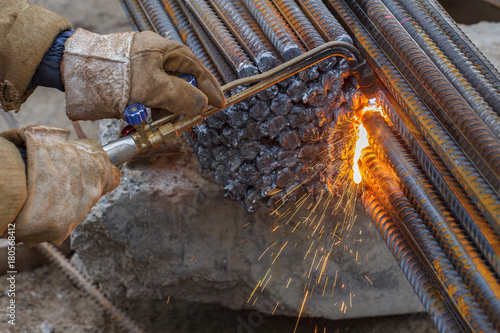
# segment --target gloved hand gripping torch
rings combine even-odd
[[[333,56],[339,56],[346,59],[350,70],[356,78],[358,83],[358,89],[369,99],[375,97],[377,88],[375,82],[375,76],[373,71],[355,47],[345,42],[334,41],[326,43],[272,69],[261,74],[233,81],[223,86],[222,91],[226,92],[240,86],[256,83],[239,93],[233,95],[226,100],[226,107],[241,101],[321,61]],[[146,108],[141,104],[128,105],[124,112],[124,119],[136,129],[125,136],[103,147],[113,164],[118,166],[128,161],[140,152],[155,148],[177,139],[180,133],[200,123],[206,118],[220,110],[214,107],[207,108],[202,114],[192,117],[181,118],[177,115],[172,114],[151,122],[146,121],[148,116]],[[183,78],[192,84],[196,84],[194,77],[186,74]]]

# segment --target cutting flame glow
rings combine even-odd
[[[358,137],[357,141],[355,145],[355,153],[353,161],[354,162],[353,167],[353,181],[357,184],[361,183],[362,178],[361,173],[359,169],[358,162],[361,156],[361,154],[362,150],[368,146],[369,146],[368,138],[368,134],[366,130],[363,125],[364,124],[360,124],[358,130]]]

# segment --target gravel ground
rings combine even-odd
[[[7,296],[9,285],[5,277],[0,278],[0,332],[76,332],[117,332],[121,331],[94,304],[89,297],[82,293],[51,264],[29,272],[18,273],[16,286],[17,316],[16,327],[8,325],[5,313],[9,300]],[[238,332],[239,319],[246,318],[253,313],[232,311],[216,306],[202,306],[183,303],[172,298],[170,303],[171,315],[167,317],[159,317],[154,313],[141,313],[141,303],[130,305],[129,314],[153,332]],[[112,32],[129,30],[130,26],[117,0],[95,0],[81,1],[59,0],[32,0],[32,3],[41,4],[47,8],[63,15],[71,20],[75,27],[82,27],[97,32]],[[397,316],[338,321],[334,322],[315,319],[303,319],[297,332],[413,332],[421,333],[436,332],[434,325],[426,314],[415,314],[408,316]],[[25,105],[21,113],[15,115],[20,126],[31,124],[44,124],[72,129],[71,123],[64,115],[65,102],[63,93],[48,89],[38,89]],[[476,25],[462,27],[465,31],[476,43],[497,68],[500,68],[500,44],[497,37],[500,33],[500,24],[484,22]],[[264,318],[264,324],[257,330],[262,333],[281,332],[292,332],[297,318]],[[87,122],[82,125],[87,134],[94,139],[98,137],[97,123]],[[0,131],[7,129],[7,125],[0,116]]]

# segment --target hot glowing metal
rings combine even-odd
[[[353,181],[357,184],[359,184],[362,180],[362,178],[360,170],[358,164],[359,158],[360,160],[362,150],[368,146],[369,146],[368,138],[368,134],[366,130],[363,125],[364,124],[360,124],[358,128],[358,137],[357,141],[355,145],[355,153],[353,163]]]

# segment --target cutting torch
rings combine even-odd
[[[346,59],[351,73],[356,77],[359,91],[368,99],[375,97],[376,93],[375,74],[362,57],[359,51],[351,44],[339,41],[332,41],[324,44],[280,65],[263,73],[230,82],[222,87],[223,92],[227,92],[240,86],[255,84],[238,93],[233,95],[226,100],[226,108],[247,98],[317,63],[334,56],[339,56]],[[103,146],[112,163],[117,166],[124,164],[139,153],[155,148],[177,139],[182,132],[200,123],[206,118],[221,110],[212,106],[207,108],[199,115],[191,117],[182,117],[174,114],[170,114],[159,119],[148,121],[148,113],[146,107],[141,104],[131,104],[124,111],[124,119],[130,126],[122,138]],[[197,80],[191,75],[181,75],[179,76],[195,86]]]

